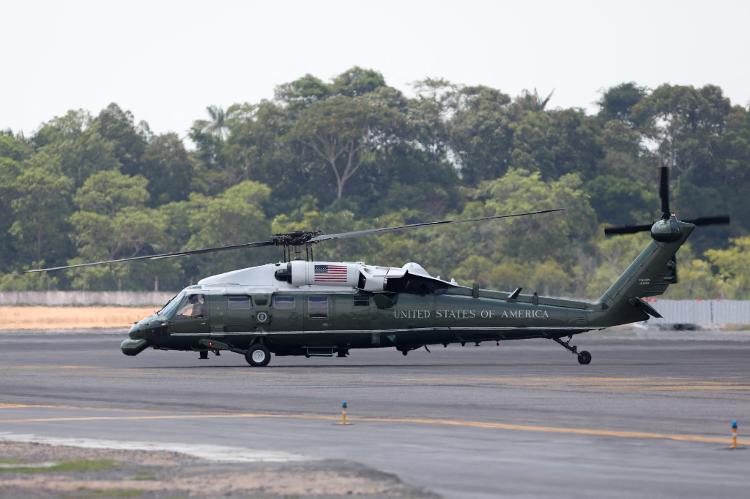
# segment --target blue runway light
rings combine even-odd
[[[343,401],[342,402],[342,409],[346,409],[347,407],[347,401],[345,400]]]
[[[733,429],[737,429],[738,426],[737,421],[738,420],[732,420],[731,424],[732,428]]]

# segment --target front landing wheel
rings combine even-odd
[[[261,344],[258,344],[251,346],[245,355],[246,361],[253,367],[263,367],[267,365],[270,361],[271,357],[271,353],[267,347]]]
[[[578,353],[578,360],[579,364],[584,365],[586,365],[590,363],[592,358],[591,354],[587,351],[582,351]]]

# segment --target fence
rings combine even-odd
[[[0,306],[19,305],[66,306],[84,306],[99,305],[122,306],[156,306],[165,304],[176,292],[132,292],[118,291],[104,292],[82,291],[30,291],[28,292],[0,292]]]
[[[663,317],[662,319],[650,318],[648,324],[673,324],[678,323],[705,326],[727,324],[750,324],[750,301],[742,300],[649,300],[649,302]]]

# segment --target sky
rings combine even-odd
[[[426,77],[443,77],[455,83],[490,85],[514,96],[527,88],[545,95],[554,90],[551,107],[581,107],[593,113],[602,90],[628,80],[652,88],[662,83],[721,86],[734,104],[750,105],[750,1],[638,0],[408,1],[335,1],[192,1],[122,1],[0,0],[0,128],[32,134],[42,123],[71,109],[85,109],[95,114],[112,101],[133,112],[137,121],[146,120],[157,134],[174,130],[183,137],[193,121],[206,117],[205,107],[272,98],[275,86],[309,73],[327,80],[355,65],[381,71],[389,84],[412,95],[410,84]]]

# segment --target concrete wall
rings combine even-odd
[[[32,305],[55,306],[80,306],[99,305],[122,306],[158,306],[164,304],[177,293],[173,292],[124,292],[113,291],[109,292],[69,291],[34,291],[32,292],[0,292],[0,306],[6,305]]]
[[[686,323],[704,326],[730,324],[750,324],[750,301],[742,300],[649,300],[649,302],[663,317],[662,319],[650,318],[648,324],[665,324]]]

